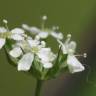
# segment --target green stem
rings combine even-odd
[[[37,83],[35,92],[35,96],[40,96],[41,94],[41,89],[43,81],[41,80],[37,80]]]

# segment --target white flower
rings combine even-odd
[[[32,63],[34,59],[34,55],[37,51],[38,53],[39,47],[38,49],[39,41],[34,40],[30,39],[26,40],[28,41],[22,41],[24,42],[20,44],[21,47],[25,53],[25,55],[23,55],[23,57],[19,60],[18,65],[18,71],[26,71],[30,70],[30,69],[32,65]]]
[[[51,68],[53,66],[52,62],[53,62],[56,56],[54,55],[50,48],[44,48],[46,45],[47,44],[43,41],[39,42],[41,41],[33,40],[28,40],[29,44],[31,47],[31,52],[35,53],[40,59],[40,61],[43,65],[44,68]]]
[[[53,64],[52,63],[54,60],[56,56],[53,54],[50,48],[41,48],[41,50],[39,50],[39,52],[37,54],[41,60],[42,65],[43,63],[44,68],[52,68]]]
[[[12,30],[11,31],[11,35],[8,37],[14,40],[21,41],[19,40],[24,40],[24,30],[20,28],[16,28]]]
[[[78,60],[75,56],[74,54],[75,52],[76,46],[76,42],[72,41],[70,41],[71,35],[69,36],[68,34],[68,37],[64,44],[59,40],[58,41],[60,45],[61,47],[62,45],[61,49],[62,47],[63,54],[68,54],[67,61],[67,65],[68,63],[69,70],[71,73],[83,71],[85,68],[84,67]]]
[[[85,69],[83,65],[82,67],[82,65],[74,55],[68,55],[67,63],[69,68],[69,70],[71,73],[80,72],[84,70]]]
[[[16,28],[12,30],[9,32],[8,31],[6,28],[2,27],[0,27],[0,49],[4,46],[6,42],[6,38],[16,40],[17,41],[24,40],[25,34],[24,35],[24,30],[23,30],[20,28]]]
[[[39,42],[41,41],[34,40],[31,38],[25,41],[18,42],[16,46],[18,47],[13,48],[9,53],[12,57],[16,58],[22,55],[23,53],[22,52],[23,49],[24,54],[22,58],[18,61],[18,71],[28,71],[31,67],[33,61],[34,55],[38,56],[40,60],[39,60],[45,69],[46,68],[50,68],[54,65],[52,63],[55,58],[55,56],[51,50],[50,48],[44,48],[46,45],[47,44],[43,41]],[[22,50],[21,49],[22,47]],[[27,64],[29,65],[26,65]]]
[[[74,54],[76,47],[76,42],[72,41],[67,43],[66,41],[64,44],[59,40],[58,41],[60,45],[61,46],[62,46],[63,55],[64,54]]]

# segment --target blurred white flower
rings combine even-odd
[[[68,33],[67,40],[66,39],[65,43],[62,43],[59,39],[58,41],[62,49],[63,53],[64,54],[68,54],[67,61],[67,65],[68,63],[69,70],[71,73],[83,71],[85,69],[83,65],[79,62],[75,55],[74,55],[76,47],[76,42],[72,41],[70,41],[71,37],[70,33],[69,35]]]
[[[9,32],[6,28],[2,27],[0,27],[0,49],[5,45],[7,37],[9,39],[17,40],[15,41],[24,40],[25,34],[24,35],[24,30],[20,28],[16,28],[12,30]]]
[[[68,55],[67,63],[69,68],[69,70],[71,73],[80,72],[84,70],[85,68],[84,67],[78,60],[74,55]]]
[[[34,26],[31,27],[26,24],[22,24],[22,28],[26,30],[27,31],[28,31],[33,34],[37,34],[40,33],[41,30],[38,28]]]
[[[10,38],[14,40],[20,41],[18,40],[24,40],[24,37],[27,35],[24,34],[24,30],[20,28],[16,28],[10,31],[11,35],[8,37]]]
[[[55,56],[51,50],[50,48],[45,48],[46,44],[44,41],[41,41],[41,42],[37,40],[30,38],[31,39],[28,39],[25,41],[18,42],[16,46],[19,46],[14,48],[8,53],[13,57],[16,58],[20,56],[22,56],[20,55],[24,52],[24,54],[20,60],[18,62],[18,71],[27,71],[31,68],[34,56],[35,55],[39,57],[40,61],[43,65],[44,68],[50,68],[54,65],[52,63],[55,58]],[[22,51],[23,49],[23,52]]]
[[[55,59],[56,55],[55,57],[55,53],[54,55],[50,48],[41,48],[41,50],[39,50],[39,52],[37,54],[41,60],[42,65],[43,63],[44,68],[52,68],[53,64],[52,63]]]
[[[59,39],[58,41],[60,45],[61,47],[62,45],[61,49],[62,47],[63,54],[74,54],[75,52],[76,46],[76,42],[72,41],[67,43],[68,42],[62,43]]]

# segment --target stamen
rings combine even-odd
[[[82,57],[86,58],[87,57],[87,53],[83,53],[85,54],[75,55],[77,57]]]
[[[29,26],[26,24],[22,24],[22,28],[26,29],[24,30],[29,30]]]
[[[42,48],[43,47],[47,46],[46,45],[45,41],[41,41]]]
[[[45,21],[47,20],[47,16],[45,14],[43,17],[42,15],[42,20],[41,29],[43,30],[45,27]]]
[[[83,56],[85,59],[87,57],[87,53],[84,53]]]
[[[9,22],[5,19],[3,19],[3,23],[7,24]]]
[[[35,38],[35,40],[40,40],[40,36],[36,35]]]
[[[6,19],[3,19],[3,23],[4,23],[7,30],[8,31],[9,31],[8,24],[7,26],[8,22]]]
[[[43,21],[47,20],[47,16],[45,14],[42,18],[42,20],[45,20]]]
[[[54,31],[59,30],[59,26],[53,26],[52,29]]]
[[[67,38],[71,38],[71,34],[67,34]]]
[[[67,34],[67,38],[65,42],[65,44],[68,44],[71,38],[71,34]]]

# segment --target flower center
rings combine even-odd
[[[33,53],[37,53],[39,50],[37,46],[33,46],[31,49],[32,54]]]

